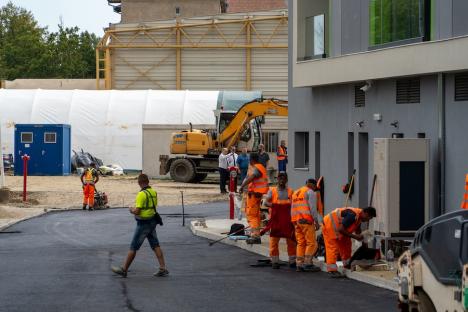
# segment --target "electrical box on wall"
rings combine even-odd
[[[428,221],[429,217],[429,139],[401,139],[375,138],[374,143],[374,173],[377,174],[374,205],[377,211],[377,216],[372,222],[371,227],[381,235],[390,236],[413,233]]]

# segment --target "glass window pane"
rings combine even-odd
[[[370,16],[369,23],[369,42],[371,46],[378,45],[403,40],[422,37],[424,34],[422,13],[424,9],[424,0],[370,0],[369,11]]]
[[[325,45],[324,47],[325,36],[324,32],[325,28],[325,19],[324,15],[319,15],[314,17],[314,55],[316,56],[323,55],[325,52]]]

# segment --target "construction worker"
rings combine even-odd
[[[363,236],[361,232],[360,226],[362,222],[367,222],[376,216],[376,210],[372,207],[368,207],[363,209],[357,208],[338,208],[333,211],[324,217],[323,230],[323,234],[325,243],[327,271],[329,272],[330,276],[336,278],[345,276],[338,272],[337,264],[336,264],[338,256],[340,256],[344,266],[349,268],[352,250],[352,245],[351,238],[361,241],[363,240]]]
[[[461,208],[464,209],[468,209],[468,174],[466,174],[465,181],[465,190],[464,197],[461,204]]]
[[[111,270],[115,273],[123,277],[127,277],[128,270],[145,239],[147,240],[157,259],[159,264],[159,270],[153,275],[160,277],[167,276],[169,273],[166,267],[165,260],[159,242],[156,231],[157,224],[162,225],[162,221],[156,210],[157,204],[157,193],[149,184],[149,177],[145,174],[140,174],[138,177],[138,184],[141,189],[136,198],[135,207],[129,208],[130,213],[134,215],[136,220],[137,224],[130,247],[124,265],[120,267],[111,266]]]
[[[260,231],[261,217],[260,210],[261,202],[263,195],[267,193],[269,189],[268,186],[268,181],[266,169],[259,161],[259,155],[256,153],[250,153],[250,165],[249,172],[246,178],[242,183],[240,187],[240,192],[244,192],[244,187],[248,185],[248,190],[246,206],[246,214],[247,220],[251,229],[251,236],[245,241],[249,244],[261,244]]]
[[[295,235],[297,243],[296,257],[296,270],[299,272],[316,272],[321,271],[319,267],[313,265],[313,259],[318,247],[316,239],[316,232],[320,227],[320,219],[321,217],[317,212],[316,196],[314,192],[317,190],[317,183],[315,179],[308,179],[305,186],[295,191],[292,196],[291,220],[295,228]]]
[[[287,186],[288,178],[286,172],[280,172],[277,178],[279,186],[270,188],[267,194],[265,205],[269,207],[270,220],[266,228],[262,230],[262,233],[270,231],[270,256],[273,269],[279,269],[279,244],[280,238],[286,238],[287,250],[289,258],[289,264],[291,268],[296,268],[296,243],[294,237],[294,226],[291,221],[291,207],[293,190]]]
[[[83,210],[86,210],[87,205],[89,210],[94,210],[94,201],[95,185],[99,180],[99,176],[97,171],[95,167],[97,166],[92,162],[88,168],[84,170],[80,178],[82,183],[83,193]]]
[[[288,162],[288,158],[287,149],[286,145],[285,140],[281,140],[280,146],[278,147],[277,151],[278,171],[281,172],[286,172],[286,166]]]

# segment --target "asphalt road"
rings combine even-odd
[[[0,235],[0,311],[234,311],[238,312],[251,311],[396,311],[397,297],[395,293],[350,280],[332,280],[324,273],[297,273],[288,269],[252,268],[248,264],[255,263],[259,256],[237,248],[220,244],[209,247],[207,240],[193,236],[187,227],[181,227],[180,207],[162,207],[159,212],[172,215],[163,216],[166,225],[157,229],[170,273],[169,277],[159,278],[151,276],[157,269],[154,255],[145,242],[137,256],[127,279],[111,274],[110,265],[120,265],[125,257],[134,227],[134,221],[125,208],[91,212],[83,211],[74,211],[50,214],[15,225],[8,230],[22,233]],[[186,207],[186,212],[194,216],[222,216],[226,215],[224,204],[211,204]]]

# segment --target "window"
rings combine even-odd
[[[31,132],[21,132],[21,143],[27,143],[25,144],[33,143],[33,133]]]
[[[325,14],[313,16],[306,18],[306,52],[305,59],[320,58],[325,57]]]
[[[365,105],[365,93],[362,89],[361,91],[362,86],[360,85],[356,85],[354,88],[354,93],[355,107],[364,107]]]
[[[461,74],[455,75],[455,101],[468,101],[468,73],[465,73]]]
[[[320,177],[321,171],[320,173],[321,165],[321,139],[320,132],[316,131],[315,133],[315,175],[316,177]]]
[[[44,135],[44,143],[56,143],[56,133],[54,132],[45,132]]]
[[[265,151],[269,153],[276,153],[277,151],[278,146],[279,134],[278,132],[263,132],[262,137],[263,135],[262,142],[264,143],[265,147]]]
[[[295,165],[294,163],[295,168],[302,169],[308,169],[309,165],[309,133],[307,132],[296,132],[295,135]]]
[[[429,6],[424,5],[425,0],[370,0],[369,11],[369,28],[369,43],[371,47],[399,41],[419,38],[421,41],[425,35],[425,28],[430,28],[425,26],[425,20],[429,19],[424,17],[429,14]]]
[[[396,103],[399,104],[420,103],[420,78],[412,78],[410,79],[401,79],[396,81]]]

